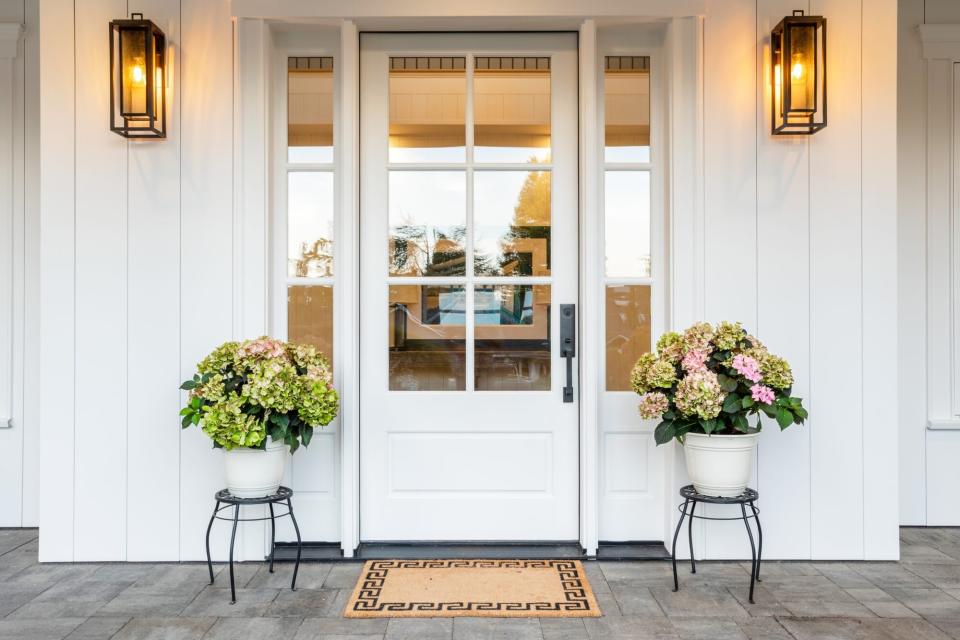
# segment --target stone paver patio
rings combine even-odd
[[[271,576],[262,562],[238,565],[238,604],[230,606],[224,565],[218,565],[218,586],[208,586],[205,564],[37,564],[37,530],[0,530],[0,638],[23,640],[46,638],[257,639],[287,638],[337,640],[364,639],[552,640],[673,638],[715,640],[738,639],[764,640],[797,639],[929,640],[960,637],[960,528],[905,528],[901,530],[902,561],[898,563],[818,562],[765,562],[754,605],[747,604],[749,563],[699,562],[696,576],[683,571],[681,591],[673,594],[669,562],[590,562],[584,563],[605,616],[597,619],[508,619],[478,618],[347,620],[340,615],[362,565],[358,563],[307,563],[302,565],[296,593],[286,589],[292,567],[282,563]]]

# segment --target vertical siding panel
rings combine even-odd
[[[897,106],[898,208],[898,358],[897,377],[900,431],[899,444],[900,494],[900,522],[905,525],[926,525],[926,362],[927,338],[925,321],[926,297],[926,94],[926,63],[923,59],[917,25],[924,23],[924,0],[900,0],[899,9]]]
[[[126,486],[126,390],[128,382],[126,366],[127,154],[127,142],[108,129],[109,99],[109,55],[106,26],[111,19],[127,14],[125,0],[97,0],[85,2],[75,22],[76,90],[76,303],[76,492],[77,560],[121,560],[125,558],[125,500],[121,488]]]
[[[24,154],[24,212],[25,218],[24,239],[25,247],[24,270],[24,311],[22,405],[22,421],[24,432],[23,457],[23,479],[22,526],[35,527],[39,525],[40,443],[40,288],[40,132],[39,0],[27,0],[25,4],[26,11],[25,24],[27,32],[24,49],[24,69],[25,83],[24,116],[25,147]]]
[[[181,191],[181,332],[180,371],[182,379],[191,376],[197,362],[213,348],[233,335],[232,274],[232,223],[233,166],[232,145],[232,59],[233,51],[230,6],[227,0],[183,0],[181,7],[182,132]],[[212,495],[224,483],[220,452],[212,450],[209,439],[195,427],[182,432],[180,459],[180,557],[186,561],[204,558],[204,531],[213,506]],[[219,527],[215,555],[225,557],[225,527]]]
[[[758,49],[757,131],[758,135],[758,335],[772,350],[791,362],[795,379],[793,394],[802,397],[809,403],[810,329],[808,312],[810,301],[809,272],[809,138],[771,136],[770,30],[798,5],[792,0],[761,0],[757,27]],[[767,420],[758,453],[758,481],[763,509],[763,523],[767,532],[765,552],[776,558],[808,558],[810,551],[810,432],[808,426],[793,426],[781,432],[776,422]]]
[[[897,67],[897,0],[875,0],[862,10],[862,146],[863,276],[863,370],[864,556],[873,559],[899,559],[898,508],[891,496],[897,495],[898,428],[896,404],[898,389],[896,352],[890,348],[897,342],[897,299],[895,286],[897,274],[897,153],[891,146],[889,128],[897,119],[897,101],[890,96],[890,70]],[[870,134],[887,130],[885,135]]]
[[[741,321],[752,331],[756,324],[757,309],[756,284],[756,15],[755,0],[712,0],[708,3],[704,34],[705,48],[704,71],[705,111],[704,115],[705,193],[705,299],[706,320],[713,322],[721,320]],[[706,523],[706,552],[709,557],[749,557],[749,547],[742,533],[722,523]],[[729,515],[729,508],[715,507],[707,510],[712,515]]]
[[[24,426],[22,418],[23,318],[23,289],[24,223],[23,208],[24,56],[19,54],[12,58],[0,57],[0,310],[0,419],[13,419],[13,427],[8,429],[6,423],[0,424],[0,484],[4,489],[0,494],[0,526],[19,527],[21,523],[23,484],[23,452]],[[0,5],[0,22],[24,23],[23,4]]]
[[[863,552],[862,306],[861,165],[861,3],[849,0],[811,0],[811,13],[828,17],[828,41],[829,115],[828,126],[810,139],[811,167],[811,280],[811,422],[811,553],[814,558],[862,558]]]
[[[39,558],[42,562],[74,560],[74,450],[75,360],[74,345],[75,297],[74,274],[75,242],[74,106],[74,5],[72,0],[44,0],[40,10],[40,45],[45,60],[40,77],[41,164],[42,188],[40,193],[41,307],[40,325],[43,338],[39,350],[44,383],[40,385],[41,425],[41,446],[44,468],[41,476],[40,535]]]
[[[179,556],[179,481],[180,431],[178,415],[180,400],[179,318],[180,200],[180,29],[179,0],[147,0],[136,7],[165,31],[168,45],[167,136],[165,141],[131,144],[129,170],[129,312],[128,397],[129,407],[128,448],[129,464],[127,526],[128,560],[177,560]]]

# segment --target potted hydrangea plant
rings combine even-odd
[[[632,387],[640,396],[639,413],[645,419],[661,419],[653,434],[658,445],[676,439],[683,445],[688,473],[697,491],[705,495],[730,497],[740,495],[747,485],[763,416],[776,421],[781,430],[804,421],[808,415],[800,398],[790,396],[794,378],[789,363],[769,351],[759,340],[745,331],[740,323],[722,322],[715,326],[703,322],[692,325],[682,333],[668,332],[659,338],[655,353],[644,354],[634,366],[631,376]]]
[[[309,445],[314,429],[329,424],[338,414],[339,400],[326,358],[311,345],[286,343],[265,337],[254,340],[223,343],[198,364],[197,373],[179,387],[189,392],[187,404],[181,411],[183,429],[196,424],[212,439],[214,448],[223,448],[227,488],[237,497],[259,497],[275,493],[282,479],[287,447],[292,454],[301,445]]]

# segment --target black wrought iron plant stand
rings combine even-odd
[[[692,524],[694,519],[728,521],[742,519],[746,528],[751,548],[751,577],[749,595],[749,603],[754,604],[754,584],[760,581],[759,575],[762,552],[762,530],[758,515],[760,510],[754,505],[759,496],[758,491],[748,488],[739,496],[731,497],[719,497],[703,495],[696,491],[693,485],[687,485],[680,490],[680,495],[685,502],[677,507],[681,514],[673,539],[672,548],[672,558],[674,585],[674,592],[679,591],[676,554],[677,542],[685,517],[689,516],[688,525],[688,538],[690,550],[691,573],[697,573],[693,550]],[[740,505],[741,517],[714,517],[695,514],[696,504],[700,503]],[[755,544],[753,533],[749,523],[750,518],[755,521],[757,529],[757,544]],[[748,506],[751,513],[747,513]]]
[[[256,498],[241,498],[233,496],[226,488],[215,494],[216,505],[206,532],[206,547],[207,561],[210,578],[210,585],[214,584],[214,576],[210,550],[210,534],[215,520],[233,521],[229,554],[229,569],[231,593],[231,604],[236,603],[236,595],[233,557],[238,522],[271,520],[271,548],[269,558],[269,572],[274,573],[274,558],[276,546],[276,526],[275,521],[277,517],[289,516],[297,536],[297,554],[291,584],[291,590],[295,590],[302,549],[302,541],[298,525],[293,511],[291,499],[293,492],[290,488],[281,486],[275,494]],[[260,517],[240,518],[240,507],[267,504],[269,508],[270,517]],[[232,517],[219,516],[219,512],[230,508],[234,509]],[[287,507],[287,512],[275,514],[274,504]]]

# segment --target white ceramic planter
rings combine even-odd
[[[227,487],[232,495],[242,498],[254,498],[270,495],[277,492],[283,476],[286,453],[286,444],[269,439],[265,450],[244,448],[236,448],[228,451],[224,449],[224,458]]]
[[[684,448],[687,470],[695,489],[703,495],[725,497],[734,497],[740,495],[748,484],[759,435],[759,431],[751,430],[749,434],[727,435],[710,435],[695,433],[689,433],[684,436]]]

